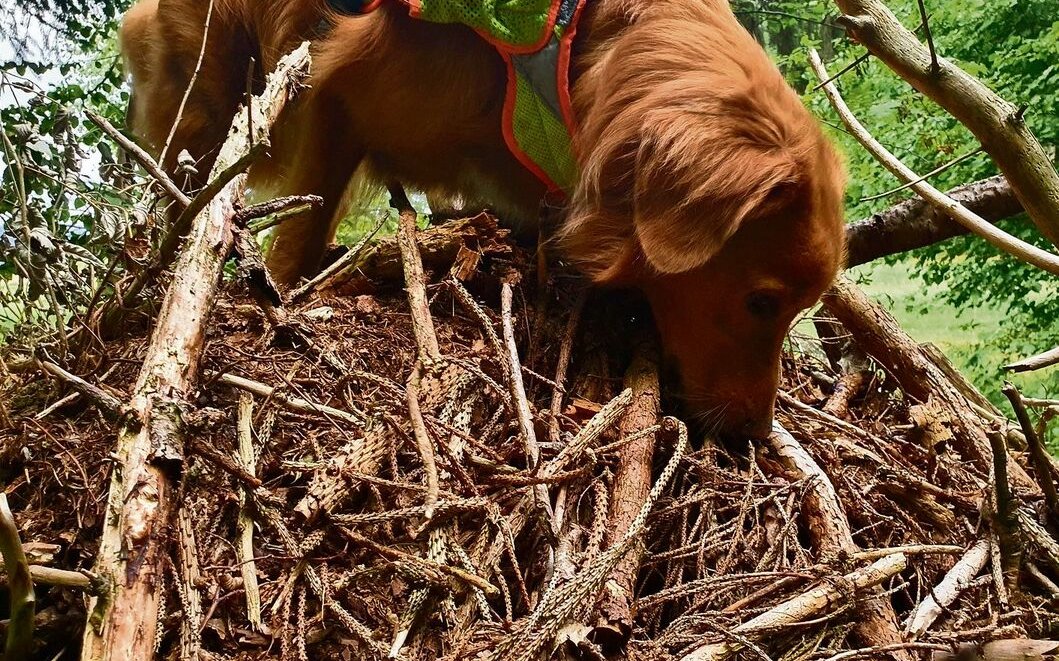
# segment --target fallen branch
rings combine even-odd
[[[1050,461],[1041,439],[1035,430],[1020,392],[1011,382],[1005,382],[1002,391],[1010,402],[1025,436],[1037,478],[1045,497],[1045,502],[1051,515],[1055,521],[1059,523],[1059,497],[1057,493]]]
[[[1052,162],[1026,124],[1022,111],[1000,97],[974,77],[944,58],[932,58],[930,52],[911,31],[905,28],[881,0],[835,0],[845,15],[839,20],[854,38],[914,87],[944,108],[971,131],[1007,177],[1026,210],[1043,234],[1054,244],[1059,245],[1059,178]]]
[[[301,300],[314,291],[326,287],[335,276],[358,262],[366,246],[370,243],[385,224],[386,218],[382,217],[376,224],[374,228],[337,260],[329,265],[309,281],[295,289],[291,292],[289,298],[292,303]]]
[[[906,252],[938,243],[954,237],[968,234],[969,230],[944,212],[918,196],[864,219],[846,225],[847,249],[847,269],[892,255]],[[1010,185],[1002,174],[949,190],[944,194],[989,222],[994,223],[1022,213],[1023,209]]]
[[[1059,347],[1053,349],[1036,356],[1005,366],[1006,370],[1012,371],[1017,373],[1040,370],[1054,365],[1059,364]]]
[[[632,524],[650,490],[656,434],[646,434],[621,448],[614,479],[605,539],[608,548],[617,544]],[[597,641],[603,633],[610,639],[604,646],[608,649],[620,649],[632,634],[636,581],[639,575],[643,551],[642,547],[634,547],[615,567],[608,582],[608,587],[598,608],[600,618],[595,627]],[[632,391],[633,400],[619,424],[619,435],[624,438],[638,434],[657,425],[661,409],[660,399],[661,393],[657,361],[657,348],[653,342],[641,342],[625,375],[625,387]]]
[[[909,618],[905,628],[906,633],[914,639],[922,636],[945,610],[952,605],[971,580],[980,573],[989,558],[991,545],[989,539],[982,539],[969,549],[966,553],[949,571],[943,579],[917,607]]]
[[[54,363],[44,360],[37,360],[40,369],[61,381],[67,384],[99,408],[105,415],[115,420],[124,420],[132,414],[131,410],[115,396],[99,387],[87,381],[68,372]]]
[[[36,601],[29,564],[23,549],[17,525],[8,504],[6,492],[0,491],[0,555],[3,559],[7,577],[7,590],[9,594],[9,610],[4,654],[3,659],[29,659],[33,643],[34,621]]]
[[[301,398],[287,395],[280,390],[253,380],[226,373],[216,376],[216,382],[231,387],[253,394],[278,403],[282,406],[291,410],[320,415],[352,424],[360,427],[364,425],[367,419],[363,413],[357,412],[353,413],[338,409]]]
[[[785,602],[731,630],[735,634],[755,641],[779,628],[817,617],[848,598],[850,594],[863,591],[877,586],[897,575],[907,567],[907,558],[902,554],[894,554],[881,559],[869,566],[832,580],[799,596]],[[742,649],[743,645],[737,642],[728,641],[703,645],[683,657],[681,661],[720,661],[731,657]]]
[[[1010,486],[1008,474],[1008,456],[1007,447],[1002,434],[993,432],[988,435],[992,446],[994,489],[994,503],[995,509],[992,513],[992,521],[1000,552],[1004,585],[1008,592],[1017,592],[1019,583],[1019,575],[1023,553],[1023,541],[1017,518],[1018,502]]]
[[[247,618],[254,631],[262,631],[263,623],[261,615],[261,599],[257,576],[257,569],[253,547],[254,529],[254,521],[250,514],[251,494],[248,489],[244,488],[239,491],[239,509],[237,521],[237,541],[235,545],[235,554],[242,578],[246,601]],[[257,453],[254,446],[252,425],[253,401],[249,393],[240,395],[237,414],[238,461],[243,470],[250,476],[256,478]]]
[[[175,267],[173,281],[166,294],[130,404],[143,424],[120,430],[115,453],[116,460],[95,571],[107,585],[108,595],[90,600],[88,625],[85,631],[81,658],[87,661],[152,658],[155,652],[163,560],[166,555],[167,528],[174,513],[172,478],[180,461],[183,435],[179,411],[192,394],[197,383],[206,323],[210,315],[222,271],[235,238],[230,225],[243,195],[246,175],[239,175],[196,216]],[[264,92],[252,102],[249,113],[237,112],[229,137],[222,148],[213,172],[220,174],[258,144],[266,142],[271,125],[309,68],[308,43],[284,59],[276,73],[270,76]],[[249,135],[248,117],[255,114],[255,135]]]
[[[941,211],[949,215],[958,222],[999,249],[1052,274],[1059,275],[1059,257],[1021,240],[994,226],[947,196],[925,181],[911,184],[911,188]],[[914,182],[920,178],[872,136],[853,114],[847,106],[833,83],[827,83],[823,88],[834,109],[853,136],[878,160],[897,177],[906,182]],[[810,50],[810,63],[821,82],[829,77],[816,50]],[[1059,239],[1059,223],[1057,223],[1055,238]],[[1055,194],[1059,198],[1059,185]]]
[[[90,110],[85,110],[86,116],[146,170],[151,176],[182,209],[190,206],[191,200],[172,180],[152,157],[132,140],[124,135],[105,118]]]

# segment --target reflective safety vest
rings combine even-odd
[[[587,0],[330,0],[333,7],[347,13],[365,13],[378,8],[385,1],[396,1],[408,7],[411,16],[430,22],[467,25],[496,48],[507,66],[507,85],[503,113],[503,133],[508,146],[515,157],[547,186],[550,192],[570,193],[576,183],[578,170],[572,147],[573,120],[570,93],[570,71],[571,53],[578,20]]]

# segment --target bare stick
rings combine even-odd
[[[98,594],[100,587],[98,578],[89,572],[64,570],[38,565],[28,565],[29,575],[34,584],[64,587],[81,590],[89,594]],[[6,565],[0,563],[0,572],[6,572]]]
[[[42,370],[54,377],[66,383],[102,410],[102,412],[113,419],[121,420],[127,417],[132,411],[126,405],[111,394],[101,388],[82,379],[68,372],[52,362],[39,359],[38,364]]]
[[[183,95],[169,133],[157,162],[164,164],[166,157],[176,133],[192,91],[200,74],[206,51],[208,39],[215,2],[214,0],[209,0],[203,28],[201,44],[194,70]],[[252,113],[247,113],[248,121],[246,126],[249,126]]]
[[[822,87],[832,105],[853,136],[881,163],[901,180],[911,184],[911,188],[929,202],[999,249],[1052,274],[1059,275],[1059,257],[1025,242],[999,229],[953,200],[925,181],[914,182],[920,178],[872,136],[853,114],[845,103],[834,84],[830,83]],[[816,50],[810,50],[810,61],[816,74],[821,81],[829,77]]]
[[[243,197],[246,175],[235,178],[195,219],[175,268],[172,284],[165,295],[139,378],[133,389],[131,406],[143,424],[122,429],[118,436],[111,487],[95,570],[108,589],[107,597],[90,599],[81,657],[86,661],[110,661],[152,658],[156,648],[163,558],[166,554],[167,529],[174,513],[172,465],[181,461],[183,437],[179,411],[197,386],[206,325],[212,310],[223,267],[235,239],[230,223]],[[282,60],[276,73],[270,76],[264,92],[252,104],[257,142],[266,141],[270,127],[309,68],[308,43]],[[252,149],[246,134],[246,113],[238,113],[217,161],[215,172],[220,173]]]
[[[246,600],[247,618],[254,631],[262,631],[261,600],[257,577],[257,570],[253,548],[254,522],[249,510],[250,502],[248,489],[240,490],[239,501],[239,512],[237,522],[237,532],[238,540],[235,546],[236,560],[240,568]],[[243,393],[239,399],[237,419],[238,459],[241,466],[251,476],[255,476],[257,459],[257,454],[254,447],[252,426],[253,400],[249,393]]]
[[[925,181],[975,156],[983,151],[981,147],[964,154],[941,165],[913,181],[905,183],[882,193],[862,198],[859,202],[862,203],[884,198],[905,190],[920,182]]]
[[[533,425],[532,418],[524,386],[514,331],[512,307],[513,301],[513,291],[510,284],[504,283],[502,288],[501,305],[504,342],[507,352],[508,382],[516,407],[520,432],[530,468],[535,468],[540,460],[540,451]]]
[[[270,400],[275,401],[286,408],[297,411],[316,414],[353,424],[359,428],[364,425],[367,419],[365,415],[359,412],[353,413],[328,406],[297,397],[289,396],[275,388],[243,377],[225,373],[218,376],[217,382]]]
[[[906,631],[911,637],[916,638],[924,634],[938,617],[952,604],[971,581],[983,568],[989,557],[990,541],[986,538],[977,542],[952,568],[943,579],[917,607],[910,617],[906,626]]]
[[[1045,497],[1045,501],[1054,519],[1059,522],[1059,499],[1053,477],[1052,469],[1047,453],[1030,419],[1020,392],[1011,382],[1005,382],[1002,391],[1011,403],[1027,441],[1037,478]]]
[[[578,297],[570,314],[560,347],[556,370],[555,382],[556,386],[553,390],[550,404],[549,431],[549,441],[554,443],[559,441],[559,416],[562,408],[563,394],[560,388],[565,381],[573,349],[574,341],[586,301],[586,294],[582,293]]]
[[[1054,365],[1059,364],[1059,347],[1053,349],[1034,357],[1015,363],[1006,366],[1005,369],[1016,373],[1040,370]]]
[[[376,224],[373,229],[345,254],[308,282],[292,291],[289,298],[291,302],[299,301],[310,293],[322,287],[337,274],[342,272],[347,268],[357,262],[365,248],[382,228],[387,220],[384,216]],[[420,270],[423,268],[420,261]]]
[[[400,247],[406,287],[412,314],[413,328],[419,352],[420,359],[429,365],[440,360],[441,355],[429,306],[426,290],[426,279],[420,254],[416,240],[416,212],[409,201],[402,187],[398,184],[390,184],[389,189],[391,199],[389,204],[399,212],[398,241]]]
[[[416,445],[423,463],[426,476],[427,487],[424,506],[424,518],[429,520],[433,517],[440,490],[438,471],[436,463],[434,444],[427,431],[420,405],[420,392],[422,387],[423,373],[423,361],[418,359],[406,386],[406,400]]]
[[[20,538],[16,522],[8,504],[6,492],[0,491],[0,554],[3,558],[6,569],[10,611],[4,653],[4,659],[28,659],[33,645],[34,619],[36,607],[36,601],[30,569]]]
[[[186,207],[191,203],[191,199],[179,188],[150,155],[133,141],[125,136],[106,119],[90,110],[85,110],[87,117],[143,167],[181,207]]]
[[[1059,244],[1059,179],[1052,160],[1029,129],[1017,107],[1001,98],[977,79],[944,58],[934,57],[912,32],[903,26],[882,0],[835,0],[846,15],[839,20],[853,37],[915,88],[940,105],[973,133],[1009,180],[1033,221],[1053,244]]]
[[[995,510],[993,514],[993,522],[1002,561],[1003,576],[1008,593],[1018,592],[1019,574],[1024,547],[1017,516],[1018,502],[1011,489],[1008,474],[1008,457],[1007,448],[1003,435],[998,432],[988,433],[993,453],[993,471],[995,494]]]
[[[824,584],[785,602],[741,625],[732,629],[733,633],[754,641],[778,628],[812,618],[826,612],[835,605],[847,599],[850,593],[859,592],[879,585],[903,571],[907,565],[907,558],[902,554],[894,554],[881,559],[871,565]],[[704,645],[683,657],[682,661],[720,661],[731,657],[743,648],[739,642],[729,641]]]
[[[650,491],[656,434],[647,434],[621,448],[613,485],[613,491],[606,529],[606,541],[608,548],[617,544],[631,526]],[[653,342],[641,342],[625,375],[625,387],[632,390],[633,401],[620,422],[619,430],[622,437],[632,436],[657,425],[661,404],[660,380],[657,363],[657,348]],[[601,621],[596,626],[598,634],[600,629],[612,632],[621,643],[627,641],[633,630],[633,604],[635,600],[635,589],[643,553],[642,547],[635,547],[615,567],[610,578],[611,586],[606,592],[599,607]]]
[[[828,476],[808,452],[779,422],[775,422],[768,443],[785,469],[798,479],[808,481],[809,489],[803,511],[807,519],[808,533],[817,552],[817,560],[824,563],[839,561],[842,557],[853,556],[860,551],[853,538],[852,531],[833,484]],[[860,606],[855,631],[862,643],[869,646],[891,645],[901,642],[902,638],[898,627],[896,614],[889,600],[875,599]],[[896,658],[912,660],[910,655],[897,653]]]

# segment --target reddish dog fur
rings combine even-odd
[[[592,0],[580,22],[573,64],[574,140],[583,171],[557,239],[563,251],[597,282],[642,289],[651,303],[666,353],[676,361],[689,410],[721,431],[761,437],[770,430],[783,340],[796,313],[813,304],[835,276],[843,261],[842,167],[819,127],[758,44],[741,28],[724,0]],[[487,201],[509,222],[534,223],[545,189],[509,152],[500,129],[506,70],[495,50],[468,28],[415,21],[396,1],[366,16],[338,16],[320,0],[215,0],[205,56],[164,165],[172,167],[176,151],[186,149],[209,164],[244,93],[251,57],[258,63],[257,79],[303,38],[315,41],[311,86],[276,125],[274,157],[254,177],[259,187],[271,185],[278,194],[322,194],[325,207],[280,227],[268,262],[278,280],[289,284],[317,269],[355,170],[363,164],[380,181],[398,180],[417,188]],[[121,40],[134,87],[133,127],[157,153],[166,140],[199,55],[207,0],[141,0],[125,18]]]

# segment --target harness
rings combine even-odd
[[[570,71],[571,53],[579,17],[587,0],[329,0],[332,7],[344,13],[369,13],[388,1],[395,1],[407,6],[412,17],[430,22],[465,25],[473,29],[497,50],[508,69],[502,129],[508,148],[519,161],[548,187],[550,193],[569,193],[577,180],[578,169],[572,146],[574,123],[570,93]]]

